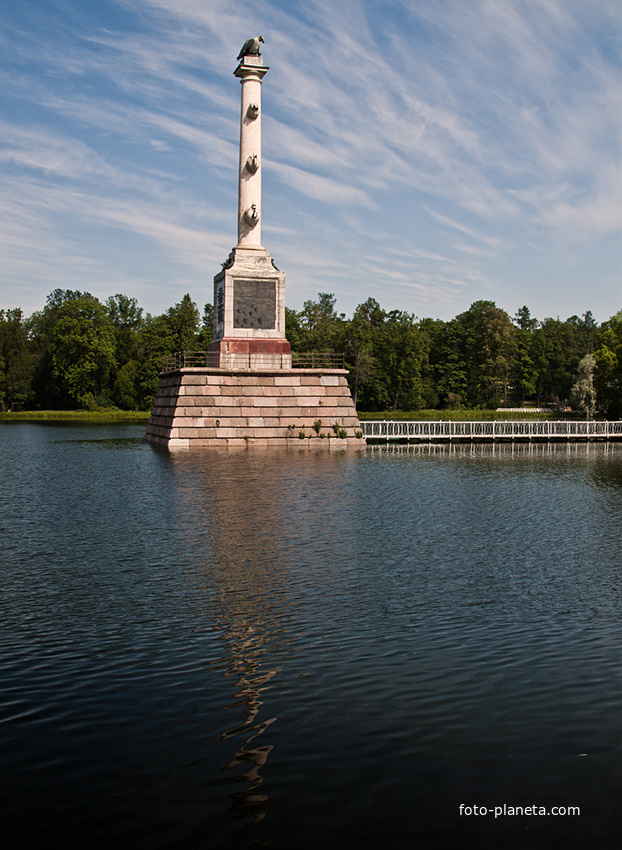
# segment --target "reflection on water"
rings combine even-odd
[[[9,781],[2,805],[6,844],[14,848],[48,846],[54,837],[68,846],[161,848],[318,847],[619,847],[622,664],[619,626],[622,571],[622,447],[617,445],[415,446],[374,447],[361,454],[314,454],[298,450],[158,453],[141,442],[141,428],[1,428],[3,481],[10,470],[11,487],[1,492],[3,594],[0,598],[0,767]],[[460,818],[460,805],[580,805],[580,818]]]
[[[261,770],[274,746],[257,740],[279,718],[261,715],[262,693],[274,687],[285,660],[291,660],[296,653],[295,642],[302,637],[296,630],[297,603],[292,604],[288,580],[294,566],[289,560],[300,530],[298,523],[312,507],[299,502],[326,502],[326,496],[316,486],[315,476],[320,467],[332,474],[345,463],[343,457],[326,464],[326,456],[316,457],[310,469],[297,463],[306,452],[261,451],[250,459],[247,452],[216,451],[208,453],[182,453],[171,456],[175,484],[180,484],[176,509],[182,520],[203,532],[184,541],[190,559],[200,565],[208,550],[211,554],[201,573],[212,601],[218,599],[218,621],[228,651],[225,676],[232,676],[236,683],[235,701],[225,706],[225,711],[242,712],[244,719],[219,734],[222,740],[233,739],[237,743],[225,770],[234,772],[234,781],[241,787],[232,794],[232,810],[237,817],[251,817],[256,825],[266,816],[268,795],[257,792],[263,781]],[[320,545],[337,552],[342,548],[338,540],[331,541],[326,528]]]

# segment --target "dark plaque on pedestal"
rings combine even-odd
[[[245,280],[239,279],[234,281],[233,326],[237,329],[267,330],[276,328],[276,280]]]
[[[224,323],[225,311],[225,292],[224,285],[218,286],[217,293],[216,303],[217,311],[217,325],[221,325]]]

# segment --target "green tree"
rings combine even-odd
[[[122,294],[117,294],[108,298],[105,303],[109,318],[114,328],[115,340],[115,358],[119,368],[131,360],[136,360],[139,342],[139,333],[143,323],[143,310],[138,304],[135,298],[130,298]]]
[[[181,301],[167,311],[166,317],[173,336],[176,351],[196,350],[198,342],[197,338],[200,324],[200,314],[196,304],[192,300],[189,294],[185,294]]]
[[[564,322],[558,319],[546,318],[533,333],[533,359],[536,370],[536,384],[538,405],[544,401],[560,403],[569,399],[576,378],[579,362],[586,352],[580,348],[576,325],[571,322]]]
[[[468,311],[456,317],[462,338],[462,349],[466,370],[467,392],[468,403],[474,406],[497,407],[501,401],[507,402],[508,394],[511,384],[511,375],[515,344],[514,327],[507,313],[490,301],[477,301],[472,304]]]
[[[598,345],[595,355],[596,362],[595,383],[598,399],[599,408],[607,417],[615,419],[622,418],[622,309],[602,325],[598,337]]]
[[[117,369],[112,388],[112,397],[116,406],[126,410],[139,409],[139,390],[137,380],[139,366],[140,348],[140,332],[144,323],[142,308],[138,304],[135,298],[130,298],[122,294],[117,294],[108,298],[105,302],[109,317],[114,328],[115,340],[115,357]]]
[[[381,368],[390,405],[394,411],[400,406],[405,409],[418,409],[422,407],[423,393],[422,370],[423,348],[421,335],[414,316],[402,311],[395,310],[388,313],[384,328],[384,336],[382,348],[377,354],[377,361]]]
[[[117,372],[113,388],[113,398],[116,405],[123,410],[138,410],[142,409],[140,401],[141,397],[138,379],[140,364],[138,360],[132,359],[126,362]]]
[[[213,305],[210,303],[206,303],[204,307],[200,330],[198,334],[197,341],[198,350],[206,351],[213,339],[213,322],[214,314]]]
[[[85,297],[92,298],[89,292],[57,288],[48,295],[45,307],[40,311],[34,313],[25,321],[29,340],[29,346],[33,359],[34,370],[32,384],[35,406],[53,409],[71,407],[72,401],[63,385],[54,375],[52,359],[53,351],[52,334],[63,307],[67,304]]]
[[[335,307],[336,297],[330,293],[318,293],[318,301],[309,300],[304,302],[302,311],[298,314],[301,329],[304,333],[308,347],[307,351],[328,352],[338,352],[343,351],[344,340],[343,335],[345,320],[345,314],[337,314]]]
[[[596,402],[596,394],[594,384],[594,375],[596,360],[593,354],[588,353],[581,360],[578,367],[578,374],[577,379],[571,391],[571,399],[574,405],[589,419],[593,419]]]
[[[456,318],[446,323],[441,320],[425,319],[419,324],[427,339],[428,354],[426,368],[427,395],[431,407],[436,407],[439,403],[441,407],[458,408],[466,401],[467,385],[467,375],[463,349],[462,327]]]
[[[354,403],[358,404],[359,392],[363,391],[363,403],[366,407],[369,402],[369,396],[377,395],[377,387],[374,393],[374,385],[377,374],[376,365],[376,354],[381,344],[386,318],[386,314],[375,299],[369,297],[367,301],[357,307],[351,320],[345,323],[344,330],[344,336],[347,362],[350,372],[349,376]]]
[[[308,351],[307,336],[306,330],[302,326],[301,320],[298,312],[286,306],[285,311],[285,322],[286,338],[290,343],[292,351],[300,353]]]
[[[16,406],[21,408],[31,397],[31,382],[33,371],[33,358],[29,350],[27,329],[22,319],[22,311],[18,308],[6,310],[0,310],[0,410],[13,410]]]
[[[78,298],[71,298],[60,306],[50,337],[52,374],[64,394],[83,407],[91,408],[96,406],[110,376],[115,369],[115,339],[114,328],[105,307],[93,296],[86,294]]]
[[[567,323],[573,327],[574,331],[576,349],[582,356],[587,353],[593,353],[596,348],[599,328],[593,316],[591,311],[587,311],[581,318],[575,315],[567,319]]]
[[[537,320],[533,319],[527,306],[524,306],[518,310],[514,320],[517,327],[514,335],[515,339],[514,365],[512,371],[513,379],[514,397],[520,404],[527,399],[533,398],[537,390],[537,370],[534,358],[534,332],[538,326]]]
[[[136,384],[136,396],[138,409],[145,410],[151,409],[158,386],[163,359],[167,356],[179,350],[178,340],[173,331],[167,314],[156,317],[147,314],[140,335],[140,356],[135,378]]]
[[[524,331],[533,332],[538,326],[538,321],[532,318],[528,307],[523,305],[517,312],[514,321],[518,328]]]

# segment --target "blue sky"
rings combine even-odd
[[[296,309],[321,290],[336,294],[338,309],[348,314],[370,296],[387,309],[403,309],[422,317],[450,319],[478,299],[493,300],[512,315],[525,303],[537,319],[592,312],[602,322],[622,307],[622,153],[622,1],[606,0],[216,0],[23,0],[2,3],[0,14],[0,308],[21,306],[26,315],[42,307],[49,292],[57,287],[88,290],[102,299],[118,292],[135,297],[145,310],[158,315],[189,292],[200,307],[212,298],[212,278],[237,240],[237,160],[240,84],[232,75],[244,39],[262,33],[264,62],[271,67],[263,83],[263,243],[286,276],[286,303]]]

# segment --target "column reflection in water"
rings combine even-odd
[[[282,666],[296,655],[297,619],[303,597],[300,585],[300,568],[294,549],[318,532],[305,523],[303,515],[311,507],[315,516],[326,514],[328,500],[334,509],[334,492],[321,484],[328,463],[339,470],[349,459],[332,457],[300,458],[300,452],[215,450],[207,453],[180,453],[171,457],[177,484],[175,508],[186,531],[187,554],[196,565],[205,604],[206,622],[219,628],[227,649],[222,665],[224,673],[235,681],[235,700],[222,708],[228,712],[241,712],[242,718],[218,733],[221,740],[236,743],[225,769],[236,772],[231,780],[242,787],[232,794],[232,809],[236,817],[251,817],[256,824],[266,816],[268,795],[260,789],[274,743],[262,741],[262,735],[279,720],[271,714],[268,698],[288,688]],[[341,546],[337,535],[331,540],[330,528],[322,527],[322,549],[338,554]],[[275,726],[267,737],[274,742],[279,732]]]

